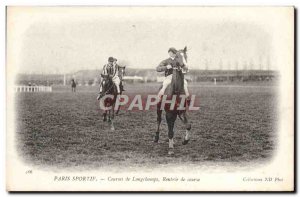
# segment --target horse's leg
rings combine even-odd
[[[174,127],[175,121],[177,117],[177,113],[171,112],[166,112],[166,119],[168,127],[168,131],[169,145],[169,149],[168,153],[169,155],[173,155],[174,153],[174,139],[173,141],[174,135]]]
[[[155,142],[157,143],[159,139],[159,137],[160,127],[162,119],[162,110],[160,109],[161,107],[161,103],[160,101],[157,105],[157,129],[155,133],[154,142]]]
[[[116,112],[116,115],[118,115],[120,109],[120,105],[118,105],[118,108]],[[120,88],[120,95],[119,93],[120,97],[122,94],[122,90]]]
[[[103,114],[103,122],[107,121],[107,111],[105,110]]]
[[[190,135],[191,125],[188,120],[186,111],[185,111],[179,116],[182,118],[180,118],[185,125],[186,129],[186,133],[184,138],[184,142],[183,140],[182,144],[185,145],[189,142],[190,138]]]
[[[111,112],[110,110],[106,111],[108,112],[108,120],[107,120],[109,124],[111,121],[111,114],[110,116]]]
[[[110,109],[111,123],[110,121],[111,130],[114,131],[115,130],[114,123],[114,106],[113,104],[111,111]]]
[[[103,122],[107,121],[107,110],[104,109],[103,116]],[[105,104],[103,100],[101,99],[100,98],[100,102],[103,102],[103,106],[105,106]]]

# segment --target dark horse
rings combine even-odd
[[[74,79],[73,80],[72,78],[71,83],[72,92],[76,92],[76,83]]]
[[[187,63],[187,49],[186,46],[183,50],[179,50],[176,56],[178,63],[173,69],[173,73],[171,83],[167,88],[164,95],[167,95],[167,100],[171,100],[174,95],[176,96],[175,107],[172,109],[170,109],[170,104],[166,104],[164,107],[166,114],[166,119],[168,127],[169,149],[168,154],[173,156],[174,152],[174,127],[177,116],[180,118],[185,125],[186,133],[182,144],[185,145],[189,142],[189,133],[191,129],[191,125],[188,121],[186,111],[186,109],[182,110],[183,109],[178,108],[181,101],[181,95],[185,95],[184,92],[184,75],[182,71],[183,62],[186,61]],[[154,142],[158,142],[159,138],[160,126],[162,119],[162,108],[161,110],[162,100],[157,105],[157,130],[155,134]],[[184,102],[184,107],[187,108],[188,104],[187,100],[183,96]]]
[[[100,106],[102,106],[101,108],[105,107],[103,115],[103,121],[106,122],[106,121],[110,124],[111,128],[111,130],[115,130],[114,124],[113,120],[114,120],[115,113],[115,109],[114,111],[116,100],[118,95],[116,86],[115,85],[112,80],[112,77],[109,75],[101,75],[103,79],[102,82],[103,96],[104,94],[103,98],[100,99]]]

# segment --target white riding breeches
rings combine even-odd
[[[165,90],[167,87],[167,86],[171,84],[172,78],[172,74],[170,75],[168,75],[163,82],[163,86],[159,92],[158,95],[160,96],[164,94]],[[185,95],[188,96],[189,96],[188,85],[186,80],[184,78],[184,87]]]
[[[120,93],[120,78],[118,76],[114,76],[112,79],[113,83],[116,85],[118,94]]]

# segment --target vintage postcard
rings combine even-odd
[[[294,191],[294,7],[203,7],[199,6],[173,7],[155,7],[55,6],[51,7],[33,6],[8,6],[6,11],[7,35],[7,62],[6,66],[7,86],[7,122],[6,177],[7,191],[200,191]]]

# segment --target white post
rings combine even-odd
[[[217,83],[216,78],[214,78],[214,85],[218,84]]]
[[[66,86],[66,74],[64,74],[64,80],[63,78],[64,82],[64,86]]]

